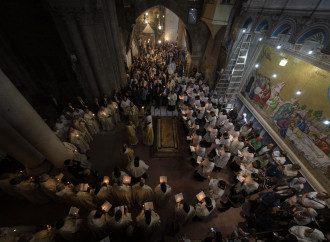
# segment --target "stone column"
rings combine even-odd
[[[43,155],[39,152],[28,142],[9,124],[0,116],[0,131],[1,135],[0,142],[0,148],[12,157],[24,165],[28,174],[34,176],[47,172],[51,169],[52,165],[47,161]]]
[[[178,28],[178,37],[177,44],[178,48],[183,48],[183,43],[184,33],[184,29],[185,27],[183,22],[181,22],[183,21],[179,19]]]
[[[108,46],[105,38],[103,38],[104,34],[103,13],[99,10],[87,9],[86,12],[79,13],[78,18],[78,24],[85,46],[86,51],[89,57],[89,61],[95,75],[95,78],[100,88],[101,92],[110,95],[112,90],[116,86],[111,84],[111,78],[116,78],[116,74],[113,69],[113,61],[116,61],[115,58],[107,58],[110,56]]]
[[[95,79],[95,76],[89,62],[89,58],[87,53],[86,52],[83,41],[82,41],[79,30],[75,21],[76,20],[70,18],[69,20],[68,17],[65,21],[66,26],[75,51],[75,53],[77,56],[78,61],[80,69],[86,76],[88,81],[88,84],[94,97],[99,97],[101,93],[100,91],[101,89],[99,85],[97,85],[97,83]]]
[[[4,120],[5,120],[23,137],[56,167],[62,167],[64,160],[69,159],[70,156],[63,144],[32,107],[11,82],[5,74],[0,69],[0,114]]]

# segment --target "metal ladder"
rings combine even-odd
[[[227,104],[226,109],[231,109],[234,105],[237,98],[237,94],[238,94],[245,68],[247,58],[251,42],[252,42],[253,36],[252,34],[244,33],[239,41],[236,46],[234,51],[231,55],[228,63],[225,69],[218,80],[216,85],[216,89],[218,96],[218,98],[223,97],[226,93],[228,101]]]

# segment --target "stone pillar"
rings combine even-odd
[[[34,176],[36,176],[49,171],[51,169],[52,165],[47,161],[43,155],[39,152],[28,142],[9,124],[0,116],[0,131],[1,135],[0,144],[0,148],[12,157],[24,165],[28,174]]]
[[[80,70],[86,75],[88,82],[88,86],[92,89],[89,91],[91,91],[94,97],[99,97],[101,93],[100,91],[101,89],[97,84],[95,78],[95,76],[89,62],[88,54],[87,54],[78,29],[75,20],[70,18],[65,21],[69,35],[72,41],[73,46],[75,50],[80,68]]]
[[[178,28],[178,37],[177,44],[178,48],[183,48],[184,46],[183,47],[184,31],[185,27],[183,22],[181,22],[183,21],[179,19]]]
[[[117,80],[113,80],[116,84],[116,88],[123,87],[127,84],[126,76],[126,72],[124,64],[124,56],[122,53],[122,47],[120,39],[119,23],[117,18],[116,7],[115,1],[101,0],[101,3],[103,11],[105,24],[105,29],[107,37],[108,45],[111,51],[114,55],[114,59],[117,59],[117,63],[114,67],[118,73]]]
[[[5,74],[0,69],[0,113],[3,119],[7,121],[12,127],[56,167],[62,167],[64,160],[69,159],[70,157],[63,144],[32,107],[11,82]]]

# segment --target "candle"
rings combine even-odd
[[[79,137],[78,133],[76,136],[77,137]]]
[[[196,195],[197,199],[200,201],[204,199],[205,197],[205,193],[202,191]]]
[[[92,116],[95,116],[95,114],[92,114]]]
[[[52,230],[51,229],[51,226],[50,225],[46,225],[48,231]]]
[[[109,184],[109,177],[108,176],[104,176],[103,183]]]

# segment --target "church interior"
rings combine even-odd
[[[0,0],[0,242],[65,242],[162,241],[166,242],[289,241],[330,241],[330,2],[326,0],[27,0]]]

